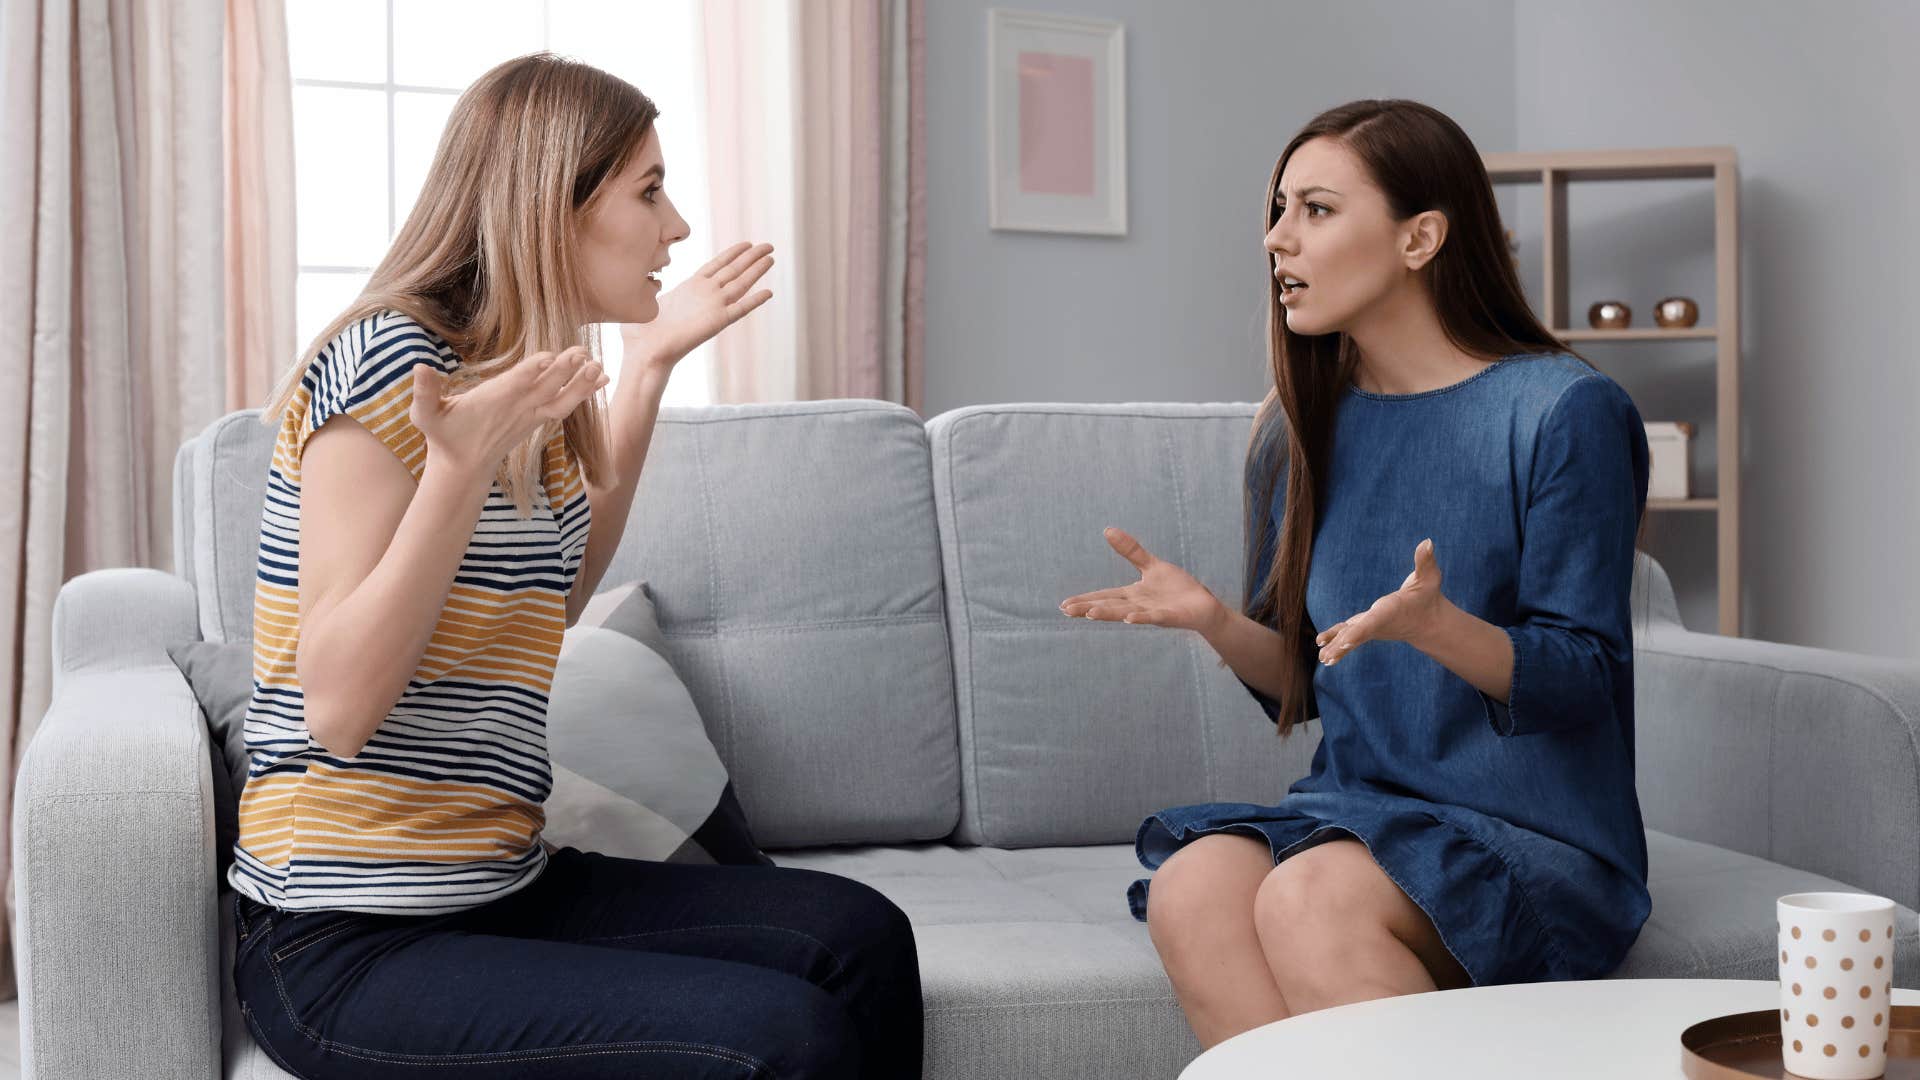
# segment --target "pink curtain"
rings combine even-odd
[[[918,406],[924,219],[923,37],[920,0],[790,0],[783,4],[712,0],[704,7],[708,79],[708,140],[715,239],[772,239],[788,272],[774,283],[780,316],[757,319],[716,341],[717,398],[727,402],[852,397],[879,398]]]
[[[224,127],[225,185],[226,410],[261,406],[297,350],[295,292],[297,272],[291,91],[284,0],[226,0]]]

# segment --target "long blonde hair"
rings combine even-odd
[[[653,102],[630,84],[597,68],[542,52],[501,63],[472,84],[456,102],[415,205],[360,295],[316,337],[274,390],[261,420],[270,426],[279,422],[318,353],[344,329],[370,314],[396,309],[447,340],[461,360],[451,380],[455,392],[505,372],[526,355],[584,344],[596,350],[575,264],[576,222],[598,195],[603,180],[619,172],[648,136],[658,111]],[[597,395],[561,422],[566,444],[590,484],[599,482],[607,457],[604,409]],[[524,513],[528,512],[551,425],[507,456],[498,479]]]

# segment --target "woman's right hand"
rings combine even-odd
[[[426,440],[430,461],[491,479],[506,455],[548,421],[562,420],[609,382],[600,365],[582,345],[556,353],[529,354],[507,371],[459,393],[449,394],[447,376],[429,363],[415,364],[410,419]]]
[[[1205,586],[1179,566],[1155,557],[1127,533],[1117,528],[1107,528],[1104,535],[1111,546],[1140,572],[1140,580],[1135,584],[1088,593],[1069,598],[1060,605],[1062,612],[1071,617],[1188,629],[1205,634],[1217,628],[1231,613]]]

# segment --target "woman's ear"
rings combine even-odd
[[[1408,270],[1417,272],[1436,256],[1445,241],[1449,224],[1444,212],[1436,210],[1428,210],[1415,215],[1404,225],[1403,257]]]

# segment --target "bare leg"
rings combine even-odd
[[[1204,1048],[1212,1046],[1236,1034],[1289,1016],[1287,1005],[1267,965],[1254,924],[1255,897],[1274,863],[1265,841],[1242,835],[1216,834],[1197,839],[1172,855],[1153,877],[1148,906],[1149,930],[1189,1023]]]
[[[1354,840],[1336,840],[1291,857],[1268,873],[1257,894],[1255,923],[1269,969],[1295,1014],[1354,1002],[1470,985],[1470,977],[1445,947],[1430,919],[1379,867],[1363,844]]]

